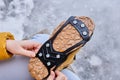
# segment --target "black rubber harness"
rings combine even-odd
[[[61,27],[55,34],[55,35],[44,43],[36,55],[36,57],[38,57],[46,67],[48,69],[48,73],[49,73],[46,77],[46,78],[48,77],[50,73],[50,69],[54,67],[54,69],[55,71],[58,67],[59,66],[66,60],[68,56],[71,52],[72,50],[78,47],[82,44],[83,45],[87,42],[88,42],[90,38],[89,35],[89,31],[85,24],[80,20],[77,19],[73,16],[71,16]],[[70,24],[78,31],[80,35],[83,39],[83,40],[74,45],[63,52],[59,52],[54,50],[53,45],[53,43],[56,37],[63,29],[63,28],[67,26],[69,24]]]

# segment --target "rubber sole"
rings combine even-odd
[[[57,51],[62,52],[64,51],[75,44],[81,41],[82,40],[83,40],[82,38],[76,29],[70,24],[69,24],[58,34],[53,43],[53,48]],[[41,61],[37,58],[31,58],[30,60],[29,67],[29,71],[33,77],[37,80],[41,80],[48,75],[48,73],[47,69]],[[74,57],[80,49],[82,46],[81,44],[80,46],[74,49],[74,53],[73,51],[68,57],[67,60],[58,67],[57,70],[61,70],[66,67],[73,62],[74,58]],[[89,32],[89,36],[91,36],[94,30],[94,24],[92,20],[88,17],[83,16],[81,17],[76,17],[76,19],[78,19],[82,21],[88,28]],[[52,37],[56,32],[57,31],[58,31],[61,26],[66,22],[64,20],[53,32],[51,36]]]

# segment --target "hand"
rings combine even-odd
[[[6,43],[6,47],[7,51],[8,51],[13,54],[22,55],[30,57],[35,57],[35,55],[38,51],[41,45],[38,43],[33,41],[27,40],[18,41],[14,40],[7,40]]]
[[[56,72],[51,71],[51,73],[47,80],[67,80],[67,78],[64,74],[59,71],[54,71]]]

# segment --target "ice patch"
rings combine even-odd
[[[8,11],[8,15],[16,14],[17,15],[29,16],[31,12],[32,8],[33,10],[34,5],[32,0],[13,0],[9,5]]]
[[[0,0],[0,19],[2,19],[4,15],[5,4],[3,0]]]
[[[96,66],[100,66],[102,64],[102,60],[97,56],[96,55],[92,55],[88,61],[91,65]]]
[[[0,0],[0,6],[4,6],[5,5],[3,1],[4,0]]]
[[[14,38],[19,40],[22,39],[24,34],[23,25],[27,17],[28,16],[29,16],[34,6],[33,1],[31,0],[14,0],[10,2],[8,8],[5,4],[3,0],[0,0],[0,8],[1,10],[2,8],[2,12],[0,9],[0,30],[2,32],[10,32],[16,37]],[[7,10],[6,12],[3,10]],[[4,8],[6,9],[3,9]]]

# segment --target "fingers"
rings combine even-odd
[[[67,80],[67,78],[64,74],[59,71],[55,71],[56,76],[57,76],[55,80]]]
[[[22,41],[10,40],[6,40],[6,50],[13,54],[26,56],[29,57],[35,57],[35,55],[38,51],[39,50],[41,45],[39,43],[32,41],[28,40]]]
[[[42,45],[37,45],[39,46],[36,46],[34,50],[36,54],[38,52],[41,46]]]
[[[39,43],[33,41],[27,40],[23,41],[21,41],[21,50],[18,51],[20,51],[19,54],[22,55],[29,57],[35,57],[36,53],[37,53],[41,46]]]
[[[47,80],[54,80],[55,78],[55,74],[52,70],[51,73]]]
[[[21,55],[29,57],[35,57],[35,55],[36,53],[32,51],[27,50],[22,48],[21,51],[20,49],[18,54]]]
[[[29,40],[23,40],[25,41],[21,41],[21,45],[22,47],[27,49],[31,49],[36,48],[34,49],[40,48],[41,44],[37,42]]]
[[[51,73],[47,80],[67,80],[67,78],[64,74],[59,71],[54,71],[56,72],[51,71]]]

